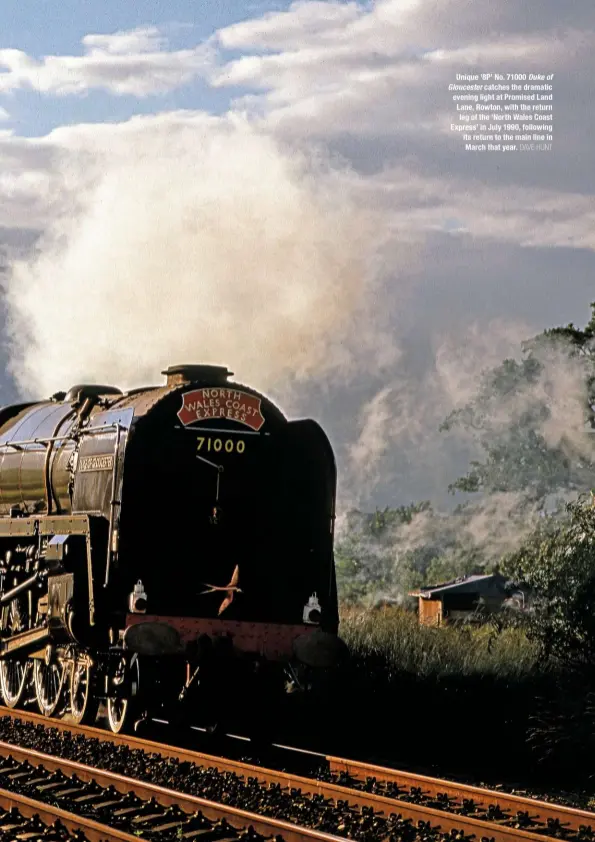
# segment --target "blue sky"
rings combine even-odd
[[[12,47],[36,54],[66,52],[73,49],[84,35],[91,32],[101,33],[132,29],[143,24],[166,24],[172,27],[172,37],[177,25],[179,43],[188,45],[208,36],[217,28],[252,17],[269,9],[278,9],[288,6],[288,2],[269,2],[263,0],[170,0],[163,2],[151,2],[147,0],[104,0],[100,3],[89,0],[3,0],[0,12],[0,29],[3,47]]]
[[[147,25],[157,25],[168,40],[168,50],[193,49],[222,27],[272,11],[286,9],[290,0],[169,0],[165,3],[148,0],[62,0],[2,0],[0,7],[0,48],[18,49],[37,59],[47,55],[82,55],[84,51],[81,39],[88,34],[104,34],[135,29]],[[198,78],[187,84],[172,91],[141,98],[130,95],[114,96],[104,91],[90,90],[79,96],[48,96],[26,89],[0,96],[0,104],[10,113],[13,125],[22,136],[44,135],[56,126],[85,122],[122,121],[133,115],[180,109],[202,109],[219,114],[228,108],[231,91],[214,89]]]

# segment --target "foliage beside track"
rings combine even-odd
[[[415,614],[396,607],[366,610],[345,606],[341,612],[341,636],[347,644],[354,659],[363,666],[373,660],[375,677],[382,671],[387,682],[403,673],[413,673],[421,677],[461,676],[478,674],[505,677],[520,677],[543,667],[538,643],[528,639],[522,628],[500,628],[490,623],[478,627],[456,626],[435,628],[419,625]]]
[[[384,760],[439,776],[465,774],[484,775],[484,780],[510,779],[511,757],[520,775],[534,765],[535,755],[527,739],[537,698],[548,695],[557,680],[549,665],[541,661],[539,645],[527,639],[522,629],[492,626],[428,628],[419,626],[415,614],[398,607],[363,609],[342,605],[340,634],[349,647],[351,657],[333,684],[333,720],[321,723],[324,746],[329,745],[333,733],[339,754],[347,733],[351,756],[370,757],[372,751],[379,763]],[[308,718],[310,732],[320,709],[319,705]]]
[[[343,678],[351,704],[363,724],[362,747],[376,744],[405,763],[426,764],[428,769],[446,775],[445,769],[465,773],[471,768],[493,780],[510,779],[511,762],[522,781],[578,783],[586,776],[595,777],[595,682],[592,658],[595,642],[592,608],[595,597],[595,510],[578,504],[571,506],[564,524],[553,523],[527,542],[509,563],[545,593],[559,591],[560,597],[549,611],[542,598],[521,623],[447,626],[436,628],[420,626],[414,613],[395,606],[374,610],[342,605],[340,634],[348,645],[352,659]]]
[[[564,663],[586,668],[590,672],[595,664],[595,509],[592,502],[579,501],[566,505],[565,517],[545,519],[518,551],[505,560],[504,567],[515,582],[522,586],[529,586],[533,592],[532,609],[527,618],[527,630],[532,639],[538,642],[545,657],[551,656]]]

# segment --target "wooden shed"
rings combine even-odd
[[[437,626],[458,620],[478,619],[490,613],[501,610],[509,595],[506,589],[507,578],[499,574],[482,574],[459,578],[453,581],[437,585],[425,587],[408,595],[418,597],[418,610],[419,624]]]

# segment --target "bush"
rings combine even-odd
[[[523,675],[538,667],[540,650],[537,644],[528,640],[523,630],[516,628],[502,628],[489,624],[477,627],[461,626],[448,626],[435,628],[419,625],[416,615],[396,607],[365,611],[343,606],[341,613],[340,634],[350,648],[353,658],[364,661],[373,659],[376,671],[380,667],[387,679],[401,672],[413,673],[421,677],[434,676],[486,674],[511,677]]]
[[[562,521],[547,518],[521,549],[506,559],[502,567],[518,586],[529,587],[533,593],[527,628],[529,636],[537,642],[546,657],[552,656],[562,663],[586,667],[589,672],[595,663],[595,508],[581,500],[566,505],[566,516]]]
[[[415,614],[396,607],[369,611],[342,605],[340,632],[352,655],[336,680],[340,701],[333,706],[332,722],[325,720],[320,743],[328,753],[334,739],[337,752],[404,766],[410,765],[429,774],[463,774],[472,769],[486,780],[510,773],[511,761],[517,770],[530,769],[534,761],[526,740],[536,697],[546,694],[554,679],[539,658],[539,647],[516,628],[455,626],[436,628],[420,626]],[[484,751],[485,745],[508,747],[505,752]],[[308,720],[310,731],[321,711],[313,710]]]

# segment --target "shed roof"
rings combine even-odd
[[[457,591],[460,593],[482,591],[496,589],[502,591],[507,580],[502,574],[475,574],[465,577],[461,577],[446,583],[439,584],[432,586],[423,587],[416,591],[410,592],[409,596],[416,596],[424,598],[431,598],[442,595],[448,592]]]

